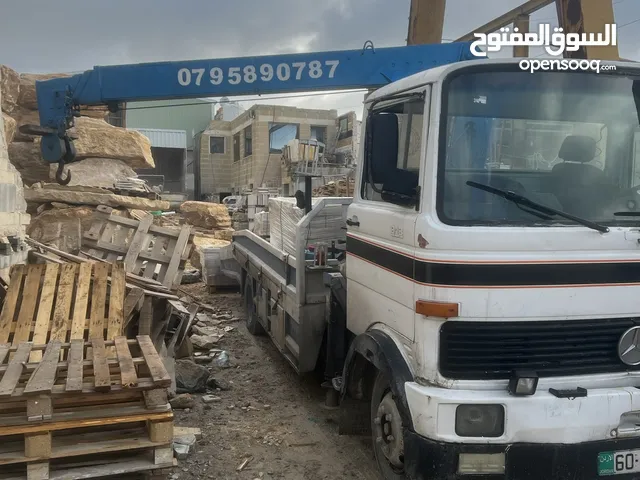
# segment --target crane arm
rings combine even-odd
[[[469,43],[455,43],[440,45],[419,45],[376,49],[369,41],[362,50],[334,51],[314,53],[183,61],[96,67],[79,75],[36,82],[40,126],[29,125],[22,129],[26,133],[42,135],[41,150],[43,159],[50,163],[59,163],[58,182],[65,183],[60,177],[64,163],[75,161],[75,151],[67,130],[73,126],[73,117],[79,115],[80,105],[107,105],[113,109],[121,102],[153,100],[265,94],[364,88],[376,88],[412,74],[434,67],[475,58],[471,52]]]

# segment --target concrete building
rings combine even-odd
[[[283,106],[263,105],[255,105],[231,121],[213,120],[199,138],[199,157],[195,159],[196,195],[200,198],[211,194],[214,198],[260,187],[282,188],[284,195],[289,194],[283,184],[282,159],[282,149],[292,139],[306,140],[315,139],[327,144],[327,151],[334,151],[340,141],[346,146],[345,138],[354,138],[345,136],[340,140],[337,110],[317,110]]]
[[[195,189],[194,176],[195,140],[198,135],[207,128],[214,116],[215,106],[210,100],[202,99],[179,99],[139,102],[130,102],[125,105],[122,125],[129,129],[139,130],[150,138],[156,169],[137,173],[147,175],[164,175],[165,190],[169,191],[187,193],[192,199]]]
[[[350,112],[337,118],[337,139],[335,153],[350,156],[354,162],[357,157],[360,141],[361,125],[361,121],[358,120],[355,112]]]

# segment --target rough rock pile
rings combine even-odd
[[[224,205],[215,203],[192,201],[182,202],[180,208],[180,212],[188,224],[205,229],[210,230],[226,229],[231,227],[231,219],[229,215],[228,210]]]
[[[9,162],[8,157],[5,138],[5,131],[12,126],[3,120],[8,117],[3,114],[0,118],[0,197],[3,201],[0,201],[0,243],[4,244],[4,248],[0,256],[0,275],[4,280],[8,279],[9,268],[12,264],[25,262],[26,252],[24,246],[25,228],[31,218],[26,213],[26,204],[23,197],[23,186],[21,178],[13,165]],[[0,105],[5,105],[10,99],[9,93],[6,100],[3,96],[5,91],[0,91]],[[0,70],[0,88],[4,81]]]
[[[318,187],[313,190],[313,196],[322,197],[353,197],[355,186],[355,179],[350,178],[348,182],[345,178],[337,181],[332,181],[322,186]]]
[[[180,216],[186,223],[194,226],[196,231],[194,238],[194,243],[195,247],[190,259],[190,263],[197,269],[202,271],[205,260],[203,252],[205,248],[216,247],[223,247],[230,244],[232,234],[234,230],[231,227],[231,220],[226,206],[221,204],[193,201],[182,202],[180,209]]]
[[[58,165],[44,162],[40,150],[40,138],[19,132],[20,125],[40,124],[36,92],[36,81],[70,76],[59,73],[38,75],[34,74],[21,74],[4,65],[0,65],[0,103],[9,160],[19,173],[25,186],[24,195],[31,218],[28,234],[35,240],[54,245],[68,252],[77,252],[83,232],[91,226],[93,207],[103,205],[119,208],[127,216],[127,208],[150,211],[170,209],[168,202],[115,194],[114,183],[138,176],[134,169],[146,169],[155,167],[149,140],[138,132],[112,126],[105,121],[107,110],[104,106],[83,107],[70,132],[74,138],[78,161],[65,166],[72,175],[71,181],[66,187],[54,183]]]
[[[111,126],[105,120],[107,113],[106,107],[98,106],[82,108],[71,132],[76,138],[75,143],[79,163],[72,165],[70,170],[77,175],[72,181],[74,185],[105,186],[113,179],[121,180],[135,175],[134,169],[151,168],[155,166],[151,152],[151,147],[147,138],[138,132]],[[0,87],[2,95],[1,107],[10,161],[22,175],[24,184],[29,186],[37,182],[49,182],[55,178],[56,164],[52,168],[42,160],[40,152],[40,139],[20,132],[19,128],[23,125],[40,123],[39,114],[37,110],[36,81],[69,76],[61,73],[40,75],[30,74],[20,74],[6,66],[0,65]],[[108,180],[96,178],[96,161],[88,163],[86,159],[100,159],[99,169],[110,171]]]

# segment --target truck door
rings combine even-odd
[[[428,121],[430,87],[413,94],[405,94],[392,100],[377,103],[366,117],[358,186],[347,214],[347,235],[348,321],[350,330],[358,335],[373,324],[381,322],[413,341],[415,308],[414,289],[414,260],[416,247],[415,226],[420,210],[420,196],[425,195],[422,190]]]

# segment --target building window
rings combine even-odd
[[[224,137],[216,136],[210,136],[210,154],[225,154],[225,141]]]
[[[240,133],[238,133],[233,136],[233,146],[234,162],[236,162],[240,160]]]
[[[326,134],[327,128],[324,126],[311,126],[311,134],[310,136],[311,140],[316,140],[319,142],[327,144],[326,143]]]
[[[270,153],[281,153],[284,146],[292,140],[299,139],[299,125],[295,124],[269,123],[269,145]]]
[[[252,155],[252,128],[253,127],[249,126],[244,129],[244,144],[245,148],[244,155],[245,157],[251,155]]]
[[[340,140],[351,137],[352,135],[352,130],[349,129],[349,121],[348,116],[344,116],[339,119],[339,129],[338,140]]]

